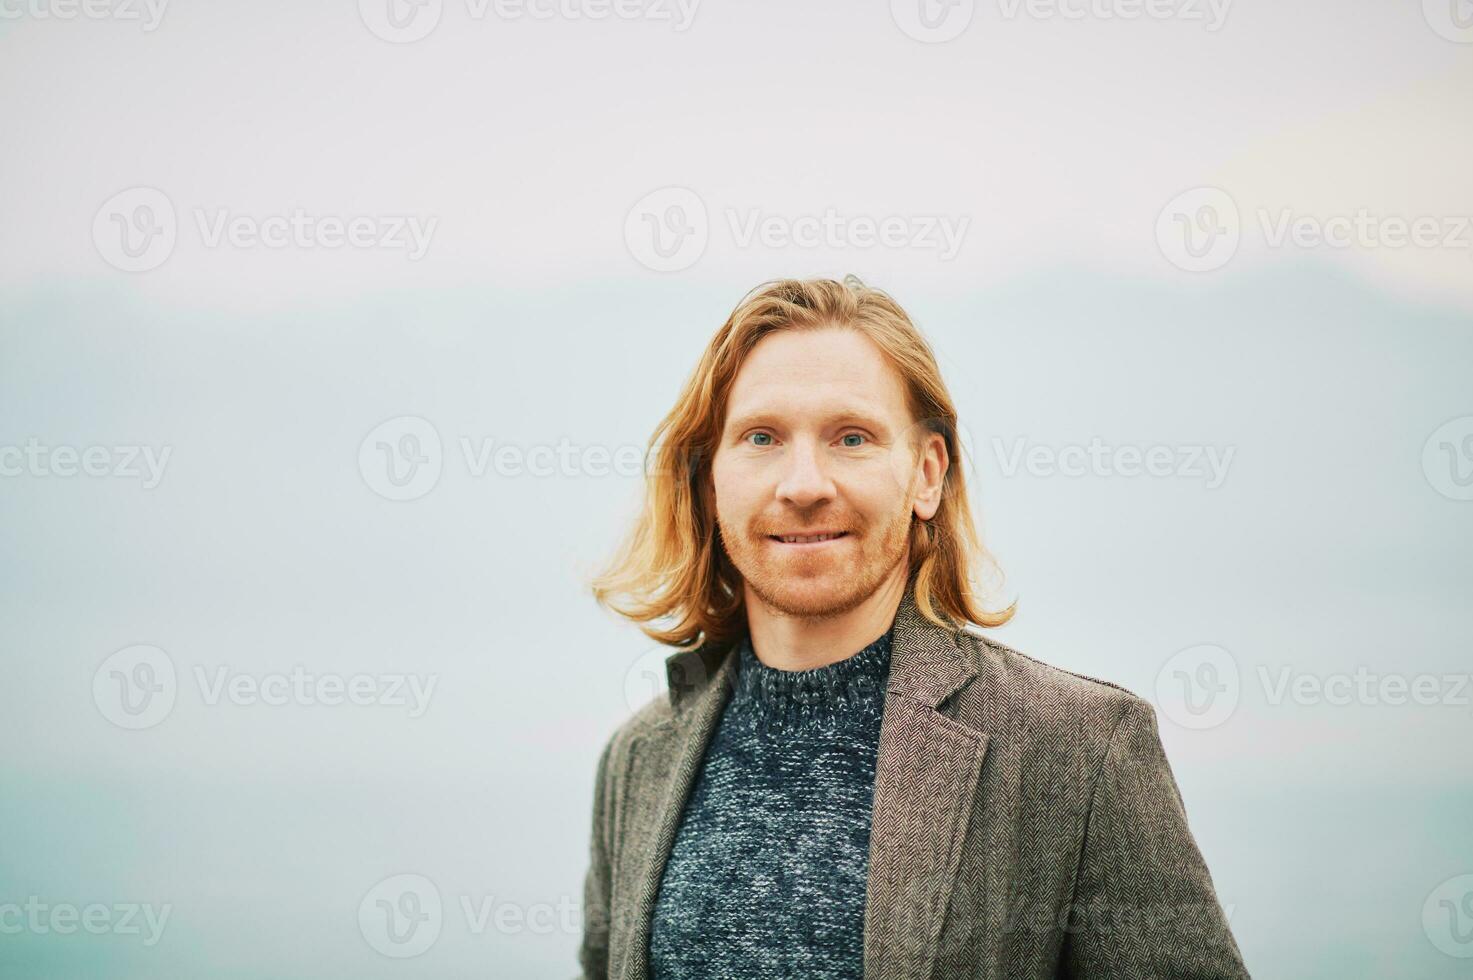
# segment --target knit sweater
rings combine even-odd
[[[869,842],[876,756],[890,661],[889,632],[850,657],[812,670],[786,671],[761,664],[746,637],[738,643],[738,676],[707,748],[664,871],[653,915],[649,949],[651,980],[763,980],[861,978]]]

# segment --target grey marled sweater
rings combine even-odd
[[[826,980],[863,977],[864,915],[876,754],[890,662],[889,631],[851,657],[808,671],[783,671],[760,663],[746,638],[739,642],[737,679],[688,800],[658,893],[649,940],[652,980],[726,980],[738,978]]]

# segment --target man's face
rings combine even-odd
[[[894,575],[904,576],[908,566],[908,537],[912,512],[928,520],[938,507],[947,458],[943,438],[912,423],[901,378],[867,337],[850,329],[831,327],[810,331],[786,330],[768,335],[751,351],[733,384],[712,474],[719,532],[727,554],[744,579],[749,593],[780,614],[807,617],[838,615],[858,606]],[[836,539],[815,543],[786,543],[779,537],[840,531]]]

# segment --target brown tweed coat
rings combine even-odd
[[[1194,839],[1148,703],[1114,685],[1047,666],[969,629],[947,631],[921,618],[907,589],[893,628],[891,669],[878,748],[864,926],[864,976],[869,980],[940,978],[1243,978],[1248,976]],[[649,931],[656,895],[685,804],[730,689],[736,660],[727,648],[678,653],[667,660],[670,694],[656,697],[614,733],[598,761],[580,963],[583,978],[647,980]]]

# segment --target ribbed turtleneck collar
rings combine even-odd
[[[884,695],[890,668],[891,638],[890,631],[847,658],[814,669],[790,671],[767,666],[756,657],[748,634],[738,644],[739,667],[729,711],[740,721],[769,732],[788,732],[879,722],[883,711]]]

